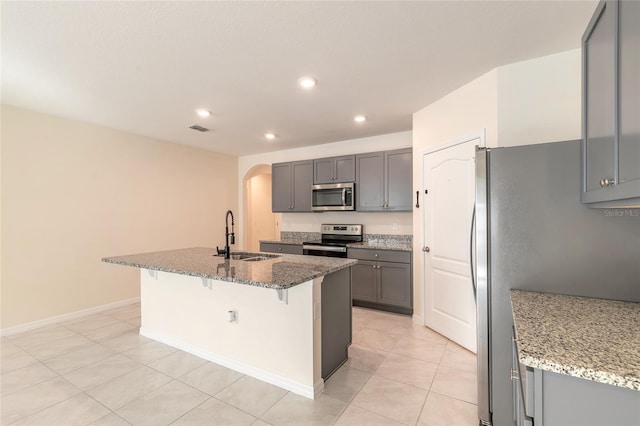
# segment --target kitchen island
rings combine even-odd
[[[232,253],[231,260],[217,256],[214,248],[189,248],[185,249],[103,258],[105,262],[141,268],[141,323],[140,334],[309,398],[314,398],[323,390],[325,379],[346,360],[351,337],[350,266],[357,263],[353,260],[310,256]]]

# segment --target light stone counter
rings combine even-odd
[[[104,258],[103,262],[205,278],[275,289],[286,289],[297,285],[351,266],[358,262],[352,259],[342,259],[327,257],[292,255],[283,254],[270,259],[257,261],[227,260],[222,257],[216,256],[216,250],[211,248],[188,248],[182,249]]]
[[[511,300],[520,362],[530,367],[640,391],[640,303],[619,301],[516,290],[511,290]]]

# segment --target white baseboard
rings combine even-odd
[[[412,322],[419,325],[425,325],[424,320],[421,316],[413,315],[412,318]]]
[[[310,399],[314,399],[324,390],[324,381],[321,379],[312,386],[306,385],[245,363],[208,351],[184,342],[141,327],[140,330],[140,335],[144,336],[197,356],[265,382],[269,383]]]
[[[108,310],[140,302],[140,297],[136,297],[120,301],[81,310],[69,313],[47,318],[28,323],[6,328],[0,330],[0,334],[2,337],[11,335],[62,322],[80,318]]]

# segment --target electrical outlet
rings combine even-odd
[[[398,229],[398,225],[397,223],[393,223],[392,225],[392,229],[395,231],[399,230]]]
[[[238,321],[238,311],[235,309],[231,309],[227,311],[228,313],[228,322],[233,323],[237,323]]]

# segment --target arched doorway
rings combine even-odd
[[[259,240],[272,240],[279,239],[278,218],[271,210],[272,197],[271,176],[271,165],[261,164],[255,166],[248,171],[243,180],[244,204],[244,249],[251,251],[259,251]]]

